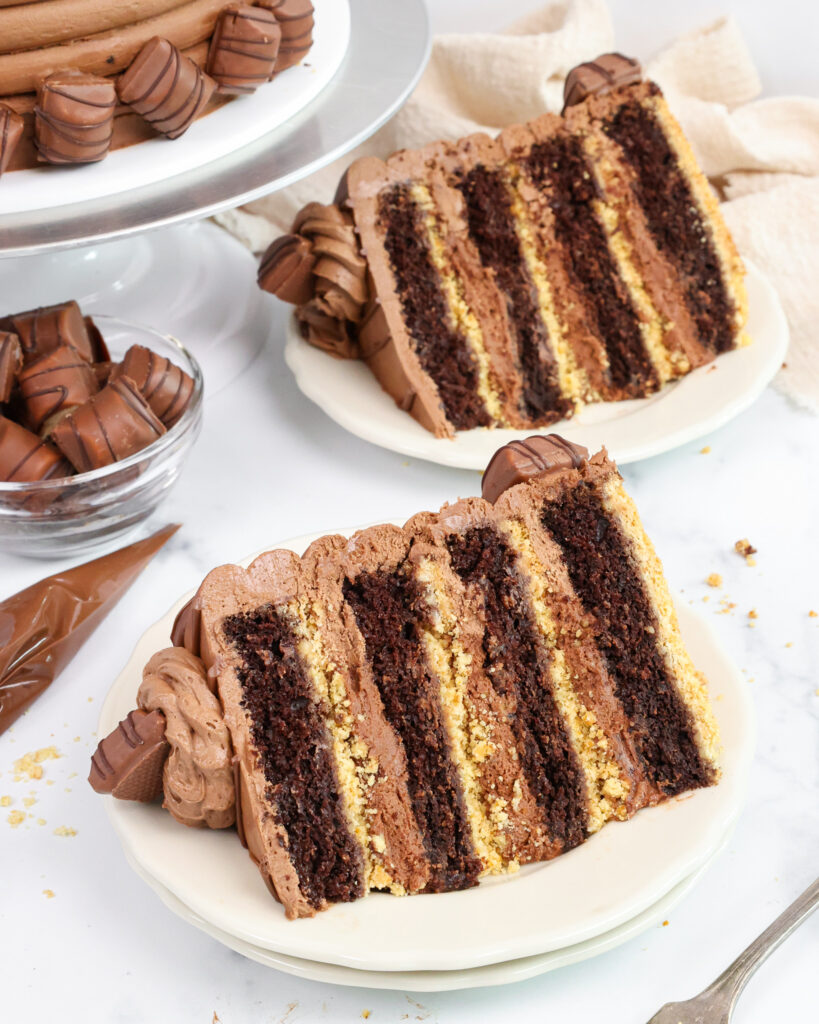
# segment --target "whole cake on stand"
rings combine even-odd
[[[193,122],[237,94],[251,92],[303,59],[312,46],[313,10],[311,0],[259,0],[251,4],[229,4],[222,0],[142,0],[130,4],[97,3],[92,0],[25,0],[0,7],[0,171],[32,167],[42,163],[68,164],[97,162],[110,151],[163,134],[177,139]]]

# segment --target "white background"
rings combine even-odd
[[[402,459],[343,434],[295,391],[276,343],[235,382],[207,403],[203,433],[177,489],[152,522],[181,521],[185,527],[154,561],[55,684],[0,742],[0,795],[11,795],[14,804],[0,810],[0,1022],[31,1022],[253,1024],[362,1020],[365,1009],[372,1024],[425,1021],[435,1024],[543,1023],[643,1024],[664,1001],[693,995],[706,984],[814,878],[817,859],[817,752],[819,620],[807,616],[819,607],[816,474],[819,422],[770,389],[751,410],[701,442],[623,470],[673,585],[710,618],[748,679],[759,717],[759,743],[748,805],[727,848],[694,890],[661,926],[602,957],[511,988],[413,996],[338,988],[301,982],[246,961],[175,918],[128,868],[99,802],[85,781],[100,701],[142,631],[211,567],[296,534],[400,517],[478,491],[478,475]],[[733,10],[741,22],[770,92],[817,92],[815,5],[690,1],[685,3],[613,2],[619,48],[645,57],[676,34]],[[738,1024],[815,1020],[819,1016],[815,980],[819,916],[794,935],[750,983],[734,1017]],[[434,25],[441,30],[496,28],[532,7],[523,0],[441,0],[432,4]],[[58,568],[0,554],[0,598]],[[41,781],[15,782],[12,764],[25,752],[55,743],[61,760],[45,762]],[[731,552],[734,541],[745,536],[760,549],[753,569]],[[10,829],[5,816],[31,795],[37,800],[23,826]],[[703,582],[712,571],[725,577],[718,592]],[[72,838],[53,834],[63,824],[78,831]],[[721,597],[737,605],[720,615]],[[752,629],[746,614],[753,607],[759,614]]]

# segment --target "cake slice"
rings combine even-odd
[[[583,842],[610,821],[627,819],[640,809],[718,781],[718,737],[704,682],[685,651],[662,569],[613,462],[550,434],[500,448],[484,475],[483,498],[466,498],[435,513],[418,513],[401,528],[386,525],[315,541],[301,557],[282,549],[262,555],[246,569],[226,565],[210,573],[174,625],[173,642],[185,657],[161,656],[161,701],[156,697],[157,656],[148,663],[139,714],[191,715],[189,694],[196,694],[197,764],[223,766],[208,781],[219,814],[205,815],[190,783],[191,752],[173,753],[189,730],[170,722],[164,734],[170,755],[162,775],[166,807],[184,824],[237,825],[241,838],[288,917],[306,916],[377,890],[400,895],[469,889],[484,875],[513,873],[526,864],[551,859]],[[123,743],[107,743],[104,792],[119,792],[111,752]],[[225,800],[223,774],[231,757],[235,792],[232,806]],[[128,743],[128,774],[139,773],[141,751]]]
[[[354,162],[341,181],[334,206],[322,208],[328,221],[346,217],[358,236],[359,250],[338,255],[340,280],[352,257],[366,261],[366,296],[357,291],[354,312],[328,311],[326,300],[327,252],[317,273],[315,243],[297,216],[291,235],[274,242],[260,266],[259,284],[295,305],[306,340],[340,356],[360,355],[395,402],[439,437],[478,427],[536,428],[569,417],[586,402],[641,398],[742,343],[747,307],[741,263],[720,214],[716,199],[656,84],[641,79],[636,62],[611,53],[573,71],[567,80],[565,111],[506,128],[494,140],[483,134],[398,152],[385,161],[369,157]]]

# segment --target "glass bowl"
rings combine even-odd
[[[203,384],[201,370],[192,356],[177,340],[146,327],[107,316],[94,315],[95,320],[115,361],[120,361],[131,344],[142,345],[169,359],[187,372],[194,379],[194,389],[188,406],[179,421],[153,444],[121,461],[100,469],[65,478],[28,483],[0,483],[0,550],[22,556],[41,557],[60,557],[99,547],[131,529],[151,515],[178,478],[184,461],[201,428]]]

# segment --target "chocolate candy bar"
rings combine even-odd
[[[282,32],[272,12],[264,8],[244,5],[226,8],[220,15],[210,45],[207,64],[207,72],[218,84],[220,92],[237,94],[253,92],[272,77],[278,53]]]
[[[84,404],[65,417],[54,429],[50,437],[78,472],[87,472],[119,461],[143,449],[165,433],[165,428],[150,409],[134,383],[128,377],[119,377]]]

